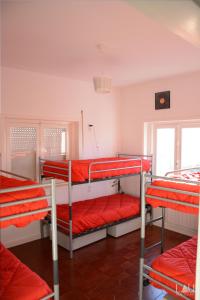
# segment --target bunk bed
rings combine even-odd
[[[18,227],[22,227],[27,225],[36,220],[42,220],[51,210],[52,222],[52,247],[53,269],[53,292],[48,286],[45,281],[32,271],[18,259],[7,249],[0,243],[0,299],[10,300],[12,299],[19,300],[52,299],[59,300],[58,262],[57,243],[56,213],[55,192],[55,181],[52,179],[50,183],[38,184],[24,177],[6,171],[0,170],[1,175],[0,176],[0,228],[2,229],[12,225]],[[47,196],[44,190],[45,188],[50,189],[50,193]],[[48,199],[52,205],[48,205]]]
[[[106,228],[111,235],[113,231],[116,237],[116,225],[124,223],[128,223],[131,228],[136,229],[140,227],[140,198],[120,193],[120,179],[126,177],[140,175],[142,171],[150,172],[151,168],[152,156],[119,154],[118,157],[94,159],[91,160],[55,161],[40,159],[40,176],[41,180],[51,178],[61,179],[68,183],[68,204],[57,205],[58,225],[58,234],[60,245],[69,249],[71,259],[74,250],[80,247],[79,243],[75,244],[82,237],[87,236],[88,240],[80,243],[83,246],[107,236]],[[79,184],[83,184],[97,182],[105,180],[114,180],[118,179],[118,193],[116,194],[83,201],[72,202],[72,186]],[[67,244],[60,238],[63,233],[69,237]]]
[[[178,299],[191,299],[200,300],[200,212],[199,208],[200,202],[200,184],[199,175],[200,169],[193,168],[191,169],[180,170],[167,173],[167,176],[154,176],[146,174],[142,174],[142,200],[141,215],[142,219],[141,236],[140,278],[139,293],[139,299],[143,300],[143,286],[149,283],[158,288],[164,289],[165,291]],[[198,237],[195,236],[187,241],[165,252],[164,251],[164,232],[165,208],[168,208],[191,214],[198,215],[199,219],[198,232]],[[151,204],[153,208],[161,207],[162,214],[160,217],[153,219],[147,223],[152,223],[158,221],[162,221],[161,232],[161,241],[145,249],[145,203]],[[161,246],[161,255],[153,261],[151,267],[144,263],[145,253],[153,247],[159,245]]]

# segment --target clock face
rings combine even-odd
[[[161,109],[171,108],[170,107],[170,91],[163,91],[165,92],[161,92],[155,93],[155,108],[156,110]]]
[[[160,98],[160,104],[162,104],[162,105],[166,102],[164,98]]]

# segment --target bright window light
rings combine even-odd
[[[156,155],[156,175],[162,176],[166,175],[164,174],[169,171],[174,169],[174,163],[175,143],[175,129],[173,128],[161,128],[157,129],[157,134]]]
[[[181,168],[184,168],[193,167],[197,165],[200,165],[200,129],[199,127],[196,127],[192,128],[182,128],[181,133],[182,137],[181,154]]]

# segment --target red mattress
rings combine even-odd
[[[5,300],[36,300],[40,299],[45,296],[51,294],[51,291],[47,284],[37,274],[32,271],[18,259],[8,250],[0,243],[0,299]]]
[[[90,229],[105,225],[122,219],[127,218],[138,215],[140,212],[140,202],[139,198],[130,195],[124,194],[113,194],[115,195],[105,196],[89,200],[81,201],[73,203],[72,209],[73,211],[73,234],[78,234],[86,231]],[[68,222],[69,218],[68,204],[57,205],[57,217],[63,221]],[[58,220],[57,223],[64,226],[64,224]]]
[[[93,165],[91,169],[93,171],[103,171],[101,172],[91,174],[91,179],[100,179],[108,177],[112,177],[116,176],[140,173],[141,169],[140,168],[142,161],[142,167],[144,171],[148,172],[151,167],[151,161],[146,159],[141,160],[139,159],[131,161],[127,158],[110,157],[108,158],[104,158],[85,160],[72,160],[72,182],[83,182],[89,180],[89,167],[90,163],[95,162],[102,162],[101,164]],[[43,174],[48,177],[54,177],[58,179],[62,179],[68,181],[68,166],[67,161],[46,161],[43,166]],[[118,170],[108,170],[111,169],[121,168],[128,167],[135,167],[138,166],[138,168],[134,168]],[[54,175],[47,172],[55,172],[59,174]],[[105,163],[105,161],[109,161],[111,160],[114,162],[109,163]],[[64,170],[58,169],[59,167],[64,168]],[[118,161],[124,159],[123,163]]]
[[[48,205],[47,200],[40,200],[34,202],[15,205],[7,207],[0,208],[0,217],[10,216],[10,215],[27,212],[47,207]],[[0,203],[9,202],[26,199],[33,198],[45,195],[44,189],[40,188],[31,189],[22,191],[12,192],[0,194]],[[35,220],[41,219],[45,217],[47,213],[43,211],[43,213],[34,214],[30,216],[23,217],[19,217],[11,220],[5,221],[0,221],[0,228],[4,228],[10,225],[14,225],[17,227],[21,227],[25,226],[31,222]],[[3,176],[0,176],[0,189],[4,189],[13,187],[17,187],[30,185],[34,185],[36,183],[32,181],[24,181]]]
[[[197,243],[197,237],[193,237],[193,238],[165,252],[153,261],[152,268],[180,282],[185,285],[185,289],[180,287],[177,290],[183,293],[190,298],[193,299],[195,298],[193,293],[189,292],[187,287],[194,288],[195,284],[196,263]],[[176,290],[176,286],[177,285],[173,283],[152,272],[149,275],[153,278],[159,281]],[[158,284],[151,282],[155,287],[162,288]],[[172,294],[169,290],[168,292]],[[177,294],[176,297],[177,299]]]
[[[150,187],[147,188],[146,194],[153,196],[156,196],[173,200],[185,202],[195,204],[199,204],[200,200],[200,186],[188,183],[181,183],[169,181],[159,180],[155,180],[152,184],[153,186],[157,186],[175,189],[197,193],[199,193],[199,196],[192,196],[184,194],[181,194],[175,191],[165,191],[157,189]],[[150,199],[147,195],[146,200],[146,202],[150,204],[155,208],[161,206],[169,208],[192,214],[198,214],[198,208],[194,208],[186,206],[180,204],[170,203],[166,201],[158,200],[154,198]]]

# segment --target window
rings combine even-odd
[[[200,165],[200,122],[191,122],[179,122],[175,123],[169,122],[163,122],[151,124],[152,132],[153,130],[152,139],[152,148],[154,159],[154,173],[161,176],[165,175],[166,172],[177,169],[188,168]]]
[[[66,128],[56,127],[44,127],[42,131],[43,139],[43,148],[42,146],[43,152],[43,157],[45,157],[57,159],[65,159],[68,153],[67,148],[67,139],[68,141],[67,134],[67,130]]]
[[[175,153],[175,129],[173,128],[157,128],[156,135],[156,140],[157,138],[156,145],[156,174],[163,175],[169,170],[173,169],[174,167]]]
[[[197,121],[159,122],[145,124],[145,144],[146,149],[144,149],[147,154],[153,153],[153,172],[155,175],[164,176],[166,172],[178,169],[200,166],[200,120]],[[169,209],[166,209],[166,228],[183,233],[184,234],[192,235],[196,234],[196,230],[198,222],[198,217]],[[154,216],[155,218],[160,216],[159,208],[154,209]]]
[[[78,142],[78,127],[77,122],[47,122],[39,120],[26,120],[10,119],[5,122],[6,131],[5,140],[5,150],[6,164],[4,164],[4,168],[11,171],[11,172],[25,176],[34,180],[38,179],[39,167],[39,157],[53,159],[59,159],[78,158],[78,151],[79,147]]]

